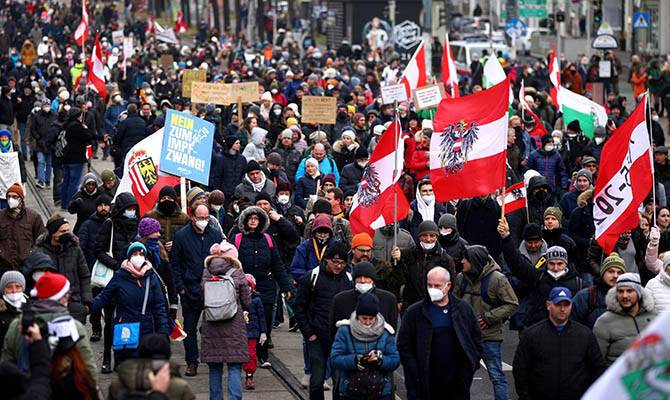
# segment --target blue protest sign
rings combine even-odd
[[[526,26],[525,22],[517,18],[514,18],[509,20],[505,26],[505,32],[509,37],[514,39],[518,39],[525,36],[527,32]]]
[[[208,186],[212,147],[215,129],[213,124],[190,114],[169,109],[166,116],[160,162],[160,167],[162,171],[192,180]]]

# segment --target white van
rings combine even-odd
[[[480,59],[482,58],[482,53],[485,49],[489,55],[491,52],[491,44],[488,42],[478,42],[456,41],[450,42],[450,43],[458,75],[470,75],[470,66],[473,54],[478,54]],[[493,43],[492,45],[494,52],[501,51],[504,53],[509,53],[510,49],[507,45],[499,43]]]

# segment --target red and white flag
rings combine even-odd
[[[175,26],[175,31],[178,33],[183,33],[188,31],[188,27],[185,22],[183,17],[183,13],[180,9],[177,13],[176,17]]]
[[[85,42],[88,38],[89,30],[89,18],[87,8],[87,4],[86,0],[82,0],[82,18],[80,23],[75,31],[74,36],[76,43],[81,47],[83,47]]]
[[[560,69],[560,65],[556,53],[556,49],[554,45],[551,57],[549,67],[549,76],[552,87],[550,93],[553,102],[556,107],[560,107],[558,99],[558,91],[561,84]]]
[[[431,138],[430,149],[430,177],[437,201],[440,202],[489,194],[505,186],[507,136],[510,87],[509,80],[505,80],[481,92],[463,97],[442,100],[433,121],[434,130]]]
[[[598,243],[606,253],[611,253],[621,233],[633,229],[639,225],[638,209],[651,190],[653,178],[652,171],[652,156],[650,138],[645,116],[648,98],[646,94],[633,112],[623,124],[614,131],[611,137],[604,146],[602,153],[608,156],[601,159],[595,190],[593,216],[596,231],[595,236]]]
[[[442,59],[442,75],[441,79],[447,90],[447,94],[452,98],[459,97],[458,77],[456,68],[453,57],[453,54],[450,47],[448,33],[446,33]]]
[[[145,33],[149,34],[150,33],[154,33],[155,31],[154,21],[152,16],[149,16],[145,30]]]
[[[544,124],[538,115],[534,112],[530,106],[526,101],[525,96],[525,84],[522,79],[519,93],[519,99],[520,105],[523,109],[525,114],[527,114],[531,116],[535,122],[534,128],[529,131],[529,135],[534,138],[536,143],[537,147],[539,147],[541,143],[541,137],[549,133]]]
[[[526,207],[527,201],[527,194],[525,185],[523,181],[520,182],[506,188],[504,194],[505,214],[509,214],[515,211]],[[497,198],[498,204],[502,206],[503,204],[503,196],[499,195]]]
[[[396,118],[383,134],[372,154],[363,175],[358,191],[353,199],[350,215],[351,228],[353,233],[367,232],[372,236],[375,230],[393,222],[394,218],[394,193],[397,193],[397,220],[403,220],[409,212],[409,204],[398,182],[403,167],[404,139],[401,133],[401,122]],[[393,175],[396,165],[398,166],[397,174]]]
[[[104,69],[104,65],[102,61],[102,52],[99,40],[98,34],[96,34],[93,50],[87,64],[89,73],[88,72],[87,87],[93,87],[96,92],[100,95],[103,100],[106,98],[107,92],[105,84]]]
[[[412,90],[427,85],[427,72],[425,50],[425,42],[422,40],[412,57],[409,61],[401,77],[399,82],[405,85],[408,99],[412,97]]]

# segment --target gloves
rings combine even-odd
[[[653,246],[657,246],[659,243],[661,234],[659,229],[658,228],[654,226],[655,227],[651,227],[649,236],[650,242]]]
[[[267,337],[266,333],[261,333],[260,335],[259,342],[258,342],[261,346],[267,341]]]
[[[355,356],[356,364],[356,368],[360,371],[362,371],[366,369],[367,360],[364,360],[364,355],[358,354]]]

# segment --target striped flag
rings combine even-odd
[[[525,208],[527,203],[527,194],[525,185],[523,181],[508,187],[505,189],[504,198],[505,210],[505,214],[509,214],[519,209]],[[502,206],[503,204],[503,196],[499,195],[497,198],[498,204]]]
[[[88,38],[89,32],[89,18],[87,8],[87,4],[86,0],[82,0],[82,19],[80,23],[75,31],[74,36],[76,43],[81,47],[83,47],[85,42]]]
[[[405,85],[408,99],[412,97],[412,91],[417,88],[427,85],[427,72],[425,50],[425,42],[422,40],[406,67],[401,77],[399,82]]]
[[[104,69],[104,65],[102,61],[102,52],[99,40],[99,35],[96,34],[93,50],[87,63],[89,72],[87,82],[87,86],[92,87],[101,97],[104,101],[107,95],[107,90],[105,84]]]
[[[447,94],[452,98],[459,97],[458,77],[453,57],[453,54],[450,47],[448,33],[445,33],[445,40],[442,59],[442,75],[441,79],[447,90]]]

